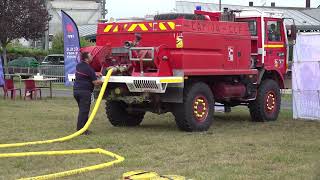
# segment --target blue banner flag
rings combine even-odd
[[[76,69],[76,65],[80,62],[80,55],[79,57],[80,49],[80,40],[78,28],[76,24],[72,18],[65,12],[61,10],[62,16],[62,22],[64,38],[64,57],[65,77],[65,85],[67,86],[71,86],[73,85],[72,80],[75,76]]]
[[[0,57],[0,86],[3,86],[4,84],[4,77],[3,66],[3,62],[1,56]]]

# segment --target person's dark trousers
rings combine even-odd
[[[77,129],[78,130],[82,129],[83,127],[86,123],[87,122],[90,109],[91,101],[91,93],[90,91],[80,90],[74,90],[74,97],[76,100],[78,104],[79,110],[78,116]]]

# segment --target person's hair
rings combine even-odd
[[[82,52],[81,55],[81,59],[80,57],[81,61],[85,61],[88,57],[89,59],[89,54],[91,53],[88,52]]]

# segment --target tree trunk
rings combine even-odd
[[[7,58],[7,47],[5,46],[2,47],[3,51],[2,53],[4,64],[4,66],[7,66],[8,63]]]
[[[2,49],[2,54],[1,55],[3,59],[4,63],[4,66],[8,65],[7,64],[7,47],[8,43],[2,43],[0,40],[0,45]]]
[[[5,74],[9,72],[6,71],[8,70],[7,65],[8,65],[7,56],[7,46],[6,48],[7,45],[2,44],[2,48],[3,52],[2,51],[3,63],[4,67],[2,68],[4,68],[4,72]]]

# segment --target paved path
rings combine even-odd
[[[73,97],[73,93],[72,90],[61,90],[53,89],[53,97]],[[42,97],[48,97],[50,96],[50,92],[49,89],[43,89],[41,90],[42,94]],[[2,97],[3,95],[3,91],[1,87],[0,92],[0,96]],[[24,95],[24,89],[22,89],[22,98]]]

